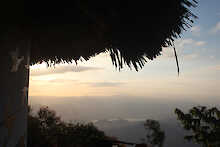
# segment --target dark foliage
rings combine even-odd
[[[163,147],[163,145],[165,138],[165,133],[162,129],[161,131],[160,124],[158,121],[149,119],[144,123],[144,126],[147,131],[147,143],[153,146],[154,147]]]
[[[181,122],[184,128],[185,129],[190,131],[191,133],[192,131],[191,135],[185,136],[185,139],[189,141],[193,141],[194,142],[202,145],[205,147],[219,147],[220,145],[220,111],[216,108],[208,108],[204,106],[197,106],[199,107],[194,107],[191,109],[190,109],[188,113],[183,113],[181,110],[177,109],[175,111],[176,115],[177,113],[178,118]]]
[[[28,146],[33,147],[37,146],[45,147],[49,147],[57,145],[59,147],[59,146],[66,147],[64,146],[73,147],[92,147],[99,146],[99,144],[102,144],[107,145],[102,141],[108,137],[103,132],[99,130],[91,123],[86,124],[80,123],[68,123],[64,122],[58,117],[57,116],[55,112],[51,110],[46,107],[42,107],[38,112],[36,116],[32,115],[30,111],[28,117]]]
[[[197,3],[195,0],[162,0],[140,1],[114,0],[109,1],[93,0],[65,0],[61,1],[57,0],[42,0],[34,1],[20,0],[15,2],[5,1],[0,1],[0,16],[1,20],[0,29],[0,41],[1,55],[8,55],[9,50],[14,50],[16,47],[21,48],[29,42],[31,46],[25,46],[31,49],[31,64],[45,61],[50,64],[76,61],[83,59],[87,60],[91,57],[103,52],[109,51],[114,66],[120,69],[125,65],[132,66],[137,70],[143,67],[147,59],[152,60],[161,54],[162,47],[168,46],[172,46],[172,41],[180,35],[182,31],[189,27],[193,20],[196,16],[191,13],[189,7],[195,7]]]

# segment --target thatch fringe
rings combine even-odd
[[[187,30],[191,25],[196,17],[190,10],[191,7],[196,7],[198,3],[194,0],[168,0],[144,1],[131,2],[126,0],[118,0],[104,1],[96,0],[92,1],[84,0],[78,0],[50,1],[39,0],[34,4],[26,0],[23,5],[21,1],[17,2],[18,6],[13,9],[18,13],[12,13],[7,10],[11,5],[8,1],[6,6],[0,10],[8,12],[0,13],[0,17],[5,24],[0,24],[0,47],[2,51],[2,55],[7,55],[10,50],[16,47],[22,47],[27,40],[31,40],[31,63],[33,64],[45,61],[49,65],[53,65],[64,62],[69,63],[76,62],[80,60],[86,60],[103,52],[109,52],[113,64],[118,70],[122,69],[125,65],[129,67],[134,67],[137,71],[143,67],[147,60],[152,60],[160,55],[163,47],[173,46],[174,39],[180,37],[183,30]],[[175,54],[177,60],[176,51]]]

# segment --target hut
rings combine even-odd
[[[0,58],[0,64],[1,68],[0,77],[0,146],[7,147],[15,147],[21,140],[26,146],[27,130],[27,108],[28,94],[29,66],[36,63],[46,62],[50,65],[65,62],[69,63],[81,60],[89,60],[89,58],[103,52],[109,52],[114,66],[119,70],[125,66],[136,69],[137,71],[143,67],[147,60],[152,60],[161,54],[162,47],[172,46],[175,38],[179,37],[182,31],[188,29],[196,16],[190,11],[190,7],[195,7],[198,3],[194,0],[164,0],[138,1],[116,0],[107,1],[99,0],[95,0],[91,1],[87,0],[44,0],[32,1],[21,0],[17,1],[0,1],[0,17],[1,21],[0,28],[0,47],[1,51]]]

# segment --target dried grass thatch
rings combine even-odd
[[[35,2],[31,1],[20,0],[15,2],[12,7],[11,2],[1,2],[0,11],[0,16],[2,23],[0,27],[0,45],[3,55],[7,54],[10,47],[24,41],[31,41],[31,60],[32,64],[43,61],[53,61],[54,63],[78,61],[81,58],[87,60],[91,57],[102,52],[109,51],[113,64],[120,69],[125,65],[132,66],[137,70],[143,67],[147,59],[154,60],[161,52],[163,47],[172,46],[172,41],[180,35],[182,31],[189,27],[192,20],[197,17],[191,13],[189,7],[195,7],[197,3],[195,0],[162,0],[140,1],[116,0],[104,1],[106,0],[65,0],[61,1],[55,0],[39,0]]]

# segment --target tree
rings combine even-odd
[[[152,60],[161,54],[162,47],[173,46],[173,40],[181,35],[182,30],[188,29],[196,16],[188,9],[197,5],[196,0],[154,0],[148,1],[146,6],[145,1],[140,1],[136,2],[124,0],[115,0],[105,1],[95,0],[91,1],[87,0],[65,0],[61,2],[60,0],[40,0],[36,1],[21,0],[17,1],[0,1],[0,16],[1,20],[0,29],[0,46],[1,50],[0,59],[0,65],[1,69],[0,76],[0,110],[5,115],[0,115],[0,146],[5,145],[15,147],[18,142],[24,142],[20,144],[26,144],[27,136],[27,108],[29,81],[29,65],[39,63],[44,61],[51,65],[64,62],[70,63],[74,61],[86,60],[100,53],[108,51],[112,60],[113,65],[119,69],[123,68],[124,64],[137,70],[141,69],[147,61],[146,59]]]
[[[107,138],[107,137],[103,132],[99,130],[91,123],[84,124],[82,123],[68,123],[61,121],[60,117],[57,116],[55,112],[51,110],[47,107],[42,107],[37,113],[35,116],[29,112],[28,119],[28,146],[33,146],[35,145],[47,147],[55,145],[65,147],[70,146],[91,147],[95,146],[94,147],[98,146],[100,142]]]
[[[200,144],[205,147],[219,147],[220,145],[220,112],[216,107],[210,108],[205,107],[207,106],[198,106],[190,109],[188,113],[183,113],[180,109],[176,109],[175,112],[178,118],[183,126],[185,130],[187,130],[191,132],[191,135],[189,135],[185,136],[185,139],[189,141],[192,141],[196,143]]]
[[[43,134],[41,128],[41,124],[38,118],[32,115],[31,112],[30,108],[29,106],[28,121],[28,146],[33,146],[33,147],[37,146],[41,146],[44,144],[41,142],[45,142]]]
[[[147,131],[147,143],[153,146],[162,147],[163,147],[163,144],[165,139],[165,135],[164,131],[161,130],[159,122],[155,120],[148,119],[144,124],[144,126]]]

